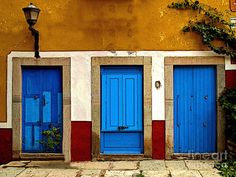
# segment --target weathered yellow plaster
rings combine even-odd
[[[166,6],[174,0],[46,0],[34,0],[33,3],[41,9],[41,11],[38,22],[35,27],[40,31],[40,51],[47,51],[96,50],[127,50],[131,51],[138,50],[207,50],[198,39],[199,37],[194,34],[182,34],[181,29],[194,14],[190,11],[181,11],[170,9]],[[14,50],[25,51],[32,51],[34,46],[33,38],[26,22],[22,9],[23,7],[27,6],[30,1],[22,0],[1,0],[0,9],[0,56],[1,70],[3,74],[0,79],[0,96],[2,102],[6,102],[6,57],[9,52]],[[225,0],[218,1],[214,0],[201,0],[201,2],[211,5],[221,10],[229,9],[229,1]],[[5,104],[0,104],[0,121],[6,121],[6,108]]]

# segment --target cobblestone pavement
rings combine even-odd
[[[60,161],[13,161],[7,164],[0,166],[0,177],[62,177],[134,177],[142,171],[143,175],[146,177],[220,177],[217,170],[214,168],[214,161],[202,160],[161,160],[145,160],[143,161],[116,161],[94,162],[79,162],[67,163]]]

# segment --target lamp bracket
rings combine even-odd
[[[40,58],[39,51],[39,31],[38,31],[31,26],[29,26],[29,29],[34,37],[35,43],[34,44],[35,54],[35,58]]]

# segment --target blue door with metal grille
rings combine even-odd
[[[102,67],[101,71],[101,132],[100,149],[102,154],[143,154],[143,108],[142,77],[143,74],[142,67],[130,67]]]
[[[175,66],[174,69],[174,153],[211,153],[216,152],[216,70],[214,66]]]
[[[28,68],[23,68],[22,71],[22,136],[22,152],[47,152],[60,153],[62,150],[62,77],[61,68],[35,68],[32,67]]]

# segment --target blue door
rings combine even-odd
[[[174,69],[174,153],[211,153],[216,152],[216,72],[214,66],[175,66]]]
[[[102,118],[101,123],[101,147],[100,149],[102,154],[143,154],[143,110],[142,101],[143,96],[142,89],[142,67],[101,67],[101,104],[102,102],[101,115]]]
[[[62,150],[62,85],[62,79],[61,68],[35,68],[31,67],[29,68],[23,68],[22,71],[23,78],[22,81],[22,120],[22,148],[23,152],[49,152],[60,153]]]

